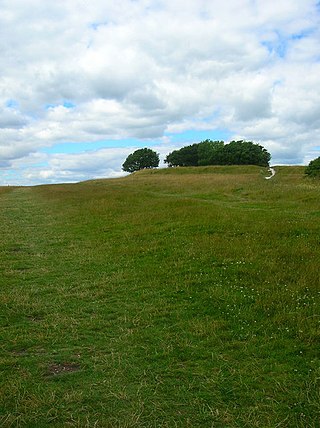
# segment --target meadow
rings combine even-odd
[[[320,426],[320,367],[319,350],[320,314],[320,181],[304,177],[304,167],[275,167],[276,175],[269,181],[266,167],[225,167],[172,168],[137,172],[121,179],[96,180],[75,184],[0,188],[0,252],[1,346],[0,423],[1,427],[119,427],[182,427],[257,427],[266,428],[287,427],[316,428]]]

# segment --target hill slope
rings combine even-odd
[[[4,343],[1,353],[1,426],[48,427],[256,427],[317,427],[319,419],[319,303],[320,228],[319,183],[303,178],[303,168],[276,167],[276,177],[265,181],[266,170],[258,167],[181,169],[182,168],[140,172],[122,179],[100,180],[77,184],[8,189],[0,193],[1,239],[1,300],[3,305],[2,332]]]

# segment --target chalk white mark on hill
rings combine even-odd
[[[275,172],[274,168],[269,168],[268,171],[272,174],[269,176],[264,178],[266,179],[267,179],[267,180],[272,178],[275,174]]]

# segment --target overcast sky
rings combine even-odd
[[[0,185],[9,184],[26,185],[86,180],[91,178],[121,176],[121,166],[128,154],[138,148],[149,147],[160,153],[162,158],[174,149],[209,138],[223,140],[244,139],[262,144],[272,154],[272,164],[305,164],[320,155],[320,1],[313,0],[0,0]]]

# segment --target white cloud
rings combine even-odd
[[[4,176],[6,184],[14,184],[31,185],[43,183],[76,182],[96,178],[123,176],[127,175],[121,170],[121,166],[125,159],[132,150],[127,148],[111,148],[79,153],[50,154],[31,154],[23,158],[13,161],[13,167],[21,171],[17,181],[16,177],[12,176],[7,168]]]
[[[150,140],[162,141],[165,132],[181,132],[186,130],[227,129],[232,134],[259,142],[267,147],[277,162],[305,162],[319,145],[320,111],[320,52],[319,9],[315,0],[236,0],[223,2],[219,0],[120,0],[116,2],[109,0],[69,0],[50,2],[38,0],[3,0],[1,4],[0,25],[0,161],[2,168],[20,168],[23,182],[68,179],[115,173],[121,170],[121,157],[110,158],[102,150],[71,155],[47,154],[48,172],[29,162],[39,156],[43,148],[66,142],[83,143],[107,140],[116,142],[122,139],[141,138],[141,146],[147,146]],[[106,169],[100,168],[99,157],[111,165]],[[80,167],[71,169],[70,159]]]

